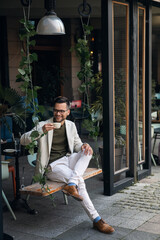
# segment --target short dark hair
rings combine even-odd
[[[71,106],[69,99],[63,96],[59,96],[55,98],[53,103],[53,107],[54,107],[56,103],[66,103],[69,110],[70,108],[70,104]]]

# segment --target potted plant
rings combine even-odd
[[[126,90],[125,91],[126,85],[125,78],[125,74],[124,70],[120,68],[115,73],[115,87],[114,91],[115,101],[115,171],[120,170],[122,165],[123,154],[124,154],[125,150],[126,140],[125,142],[126,134],[126,98],[125,94]]]
[[[14,121],[16,125],[20,127],[20,129],[24,129],[25,125],[24,116],[24,107],[23,102],[21,97],[17,92],[16,90],[9,87],[7,87],[5,88],[0,85],[0,116],[1,122],[3,122],[8,128],[9,130],[9,126],[8,126],[6,121],[5,120],[5,116],[7,115],[11,115],[13,120]]]
[[[126,111],[124,89],[125,85],[124,78],[125,80],[124,71],[120,69],[116,71],[115,78],[115,90],[114,88],[115,94],[114,93],[115,99],[115,170],[119,170],[121,167],[122,157],[125,151],[125,141],[124,137],[126,133],[125,112]],[[99,73],[95,75],[92,79],[92,84],[93,84],[96,91],[96,98],[92,105],[91,109],[96,117],[97,114],[97,125],[99,126],[103,126],[103,108],[102,87],[102,75],[99,71]],[[101,157],[102,162],[103,160],[103,146],[99,146],[99,150]],[[100,129],[99,127],[99,131],[98,135],[100,135]]]

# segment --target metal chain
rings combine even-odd
[[[84,17],[88,17],[89,16],[91,12],[91,8],[90,4],[87,3],[86,0],[83,0],[83,3],[79,5],[78,10],[78,11],[80,15],[80,16]]]

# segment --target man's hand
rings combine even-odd
[[[55,126],[54,128],[53,123],[49,123],[45,124],[42,128],[42,129],[45,135],[46,134],[47,134],[48,131],[55,129]]]
[[[84,149],[84,154],[86,155],[90,154],[88,155],[93,155],[93,151],[89,144],[85,143],[84,143],[81,148],[82,152]]]

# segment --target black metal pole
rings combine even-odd
[[[112,195],[114,191],[114,173],[113,150],[113,59],[112,48],[113,50],[112,41],[112,0],[101,0],[101,9],[102,31],[102,64],[103,86],[103,140],[103,167],[104,189],[104,194],[107,195]]]
[[[1,163],[0,165],[0,239],[3,239],[3,219],[2,204],[2,183],[1,168]],[[1,143],[0,145],[0,163],[1,161]],[[1,139],[1,123],[0,125],[0,141]]]
[[[151,4],[149,0],[146,0],[146,66],[145,70],[146,70],[145,74],[146,78],[146,100],[145,98],[146,106],[145,116],[146,122],[146,162],[144,166],[144,168],[150,169],[149,170],[149,175],[151,172],[151,129],[151,98],[152,80],[152,8]]]
[[[20,187],[20,183],[19,170],[19,159],[17,158],[19,158],[18,154],[20,153],[18,152],[17,151],[15,158],[16,173],[16,200],[19,200],[20,198],[20,192],[19,191]]]
[[[137,73],[138,69],[137,62],[137,54],[138,34],[137,36],[138,30],[138,0],[134,0],[136,1],[130,1],[130,139],[130,158],[129,156],[130,162],[130,170],[128,174],[130,177],[134,177],[134,182],[138,181],[137,180],[137,169],[138,149],[138,128],[137,121],[138,123],[138,118],[137,111],[138,113],[137,106]]]

